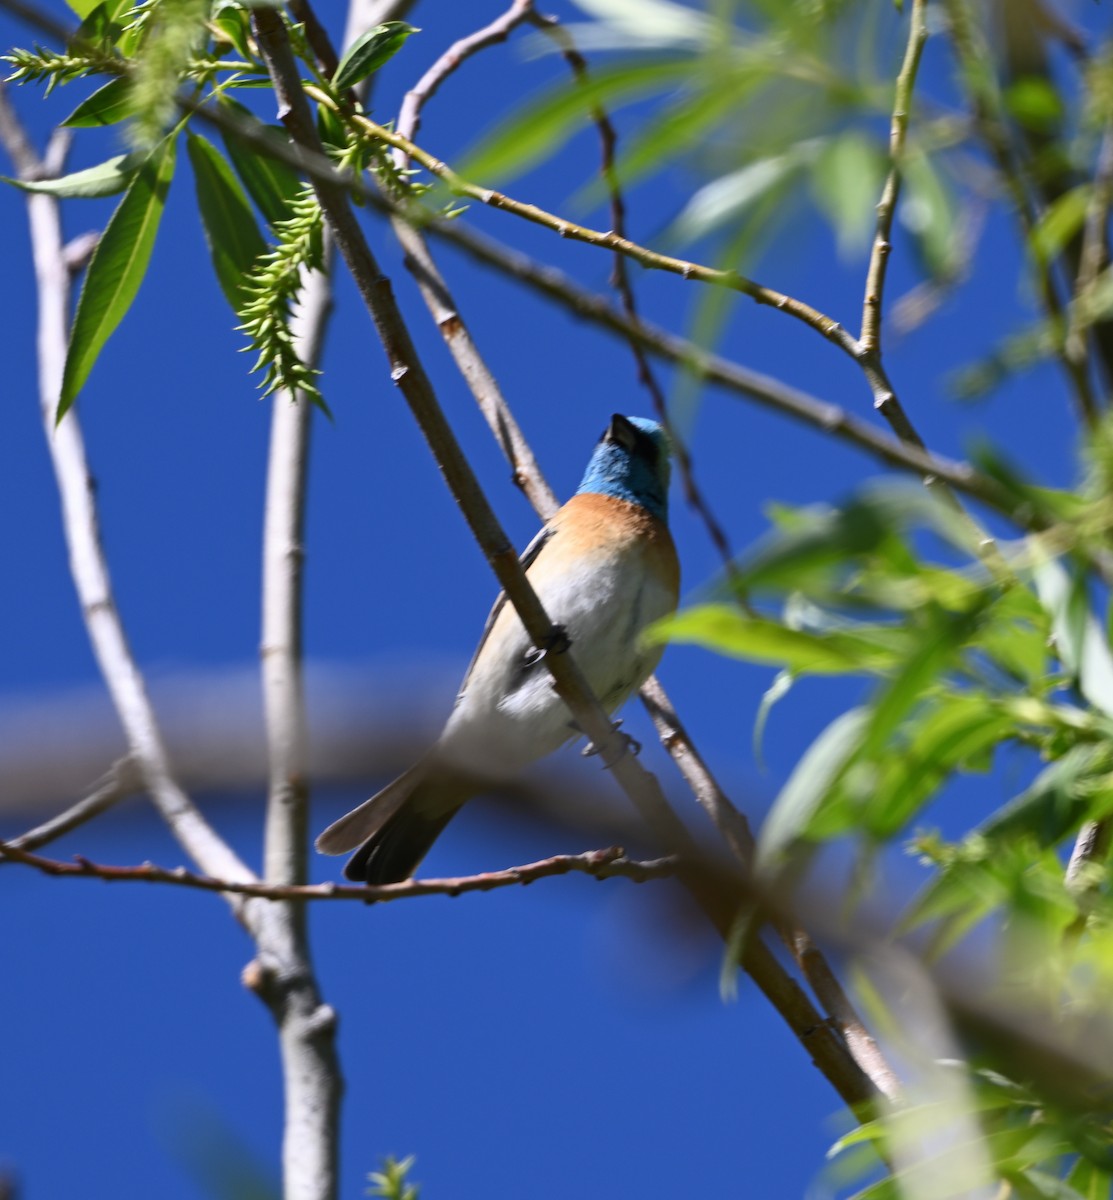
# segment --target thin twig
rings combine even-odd
[[[434,895],[456,896],[472,892],[484,892],[506,887],[527,885],[540,879],[581,872],[598,880],[624,878],[639,883],[674,876],[677,868],[677,861],[669,857],[645,861],[628,859],[620,846],[574,855],[558,855],[525,865],[468,876],[408,880],[400,883],[372,886],[341,885],[331,882],[314,886],[228,880],[192,873],[184,868],[166,869],[150,863],[132,866],[98,864],[77,855],[72,862],[46,858],[21,850],[12,843],[0,842],[0,858],[58,877],[99,879],[108,882],[135,882],[169,884],[213,892],[288,903],[302,910],[309,900],[383,902]]]
[[[403,152],[444,183],[452,193],[512,214],[557,233],[563,238],[601,247],[626,256],[648,268],[675,274],[685,279],[721,286],[744,294],[759,303],[785,312],[819,332],[852,357],[856,356],[857,341],[839,323],[806,303],[760,284],[732,270],[722,270],[656,252],[609,231],[599,231],[577,224],[534,205],[523,203],[496,190],[480,186],[464,179],[449,165],[403,136],[386,128],[360,113],[350,111],[313,85],[307,85],[304,93],[323,106],[331,108],[367,136]]]
[[[969,465],[939,456],[912,443],[896,442],[840,408],[784,383],[708,352],[705,348],[641,319],[636,326],[605,298],[576,285],[562,273],[457,222],[432,219],[422,223],[422,228],[454,245],[481,262],[559,302],[575,314],[623,337],[635,337],[657,356],[683,364],[713,382],[855,446],[888,465],[941,479],[951,486],[1003,513],[1023,528],[1034,528],[1009,494],[992,479]],[[273,139],[262,121],[204,107],[183,96],[178,103],[199,121],[231,134],[262,154],[294,166],[316,182],[347,190],[375,209],[387,213],[401,211],[358,178],[337,169],[324,154]]]
[[[896,81],[889,143],[890,169],[877,210],[877,223],[867,275],[861,330],[859,341],[863,352],[879,354],[881,345],[881,317],[887,266],[891,251],[891,231],[902,180],[902,162],[915,81],[928,33],[926,19],[926,0],[912,0],[909,33],[904,59]]]
[[[533,8],[534,0],[512,0],[510,7],[487,25],[471,34],[457,40],[446,50],[405,95],[399,111],[396,127],[405,138],[412,140],[420,128],[422,109],[448,77],[467,59],[488,47],[506,41],[517,27],[534,17]],[[394,151],[394,161],[400,170],[408,166],[408,156],[404,150],[396,147]]]
[[[875,1039],[869,1032],[827,959],[807,932],[795,922],[787,922],[782,918],[776,922],[804,977],[841,1033],[852,1055],[882,1094],[892,1103],[898,1103],[903,1095],[901,1082]]]
[[[1056,355],[1072,387],[1081,420],[1089,427],[1096,423],[1098,410],[1087,367],[1079,363],[1068,353],[1066,344],[1067,316],[1049,261],[1035,249],[1033,235],[1038,223],[1038,214],[1022,168],[1016,159],[1001,111],[1000,101],[988,56],[977,44],[972,18],[965,0],[944,0],[951,41],[976,125],[995,162],[1017,214],[1028,247],[1032,252],[1036,282],[1056,345]]]
[[[664,391],[653,370],[644,344],[632,331],[627,340],[635,362],[637,379],[649,394],[654,411],[669,434],[679,477],[686,501],[703,523],[728,575],[733,577],[737,571],[734,554],[729,539],[698,484],[693,471],[691,455],[670,417]],[[590,114],[599,134],[601,153],[600,172],[609,197],[612,231],[620,237],[627,238],[626,205],[618,176],[616,159],[617,135],[613,122],[601,104],[593,101],[590,106]],[[589,66],[568,32],[555,17],[534,13],[532,21],[555,42],[578,83],[585,86],[589,80]],[[626,255],[615,252],[611,283],[619,297],[622,311],[634,330],[640,325],[640,319]]]
[[[511,466],[515,481],[544,520],[558,508],[558,501],[542,475],[532,451],[503,396],[496,378],[478,349],[446,283],[430,253],[421,229],[406,219],[403,213],[392,207],[390,214],[392,228],[405,254],[405,264],[417,282],[421,294],[453,358]],[[396,125],[408,138],[415,134],[424,104],[462,63],[485,47],[503,41],[529,14],[533,0],[516,0],[508,11],[479,31],[452,44],[406,95]],[[400,169],[406,166],[405,154],[395,150],[395,163]]]
[[[557,501],[522,438],[518,425],[457,311],[420,231],[396,214],[391,221],[407,252],[410,267],[438,325],[520,483],[543,520],[549,516]],[[692,743],[659,681],[652,676],[641,689],[641,698],[667,751],[739,863],[749,870],[755,840],[745,817],[729,800]],[[854,1056],[881,1093],[892,1099],[897,1095],[896,1079],[827,963],[805,933],[784,926],[784,939],[793,952],[806,941],[810,952],[797,958],[811,987],[832,1020],[836,1022]],[[412,140],[421,105],[463,61],[462,47],[470,54],[504,39],[518,16],[530,7],[516,2],[510,10],[480,33],[455,44],[408,95],[395,128]],[[615,173],[616,133],[604,110],[596,108],[593,115],[600,132],[603,174],[611,195],[612,226],[616,232],[625,237],[624,203]],[[682,464],[688,492],[701,512],[729,569],[733,567],[733,557],[723,532],[703,502],[685,454]],[[586,78],[587,64],[556,20],[531,14],[534,22],[556,39],[578,80]],[[641,380],[650,391],[657,413],[667,422],[665,399],[650,368],[642,342],[630,336]],[[636,327],[638,317],[624,257],[616,254],[613,281],[621,297],[626,318]],[[514,442],[521,439],[528,464]],[[405,166],[407,161],[399,153],[395,164]],[[681,455],[684,447],[673,437]]]
[[[318,197],[350,271],[383,342],[391,369],[391,377],[409,404],[467,521],[534,644],[542,648],[559,644],[559,635],[526,577],[516,553],[497,520],[442,411],[393,296],[390,283],[378,266],[342,188],[315,181]],[[633,791],[652,786],[648,775],[627,752],[626,740],[616,735],[609,719],[590,689],[572,655],[548,652],[545,657],[558,692],[607,765],[629,781]],[[275,87],[280,117],[294,141],[311,150],[320,152],[316,129],[281,19],[269,9],[256,9],[253,14],[256,35]],[[619,768],[621,763],[637,769]]]
[[[910,442],[897,441],[839,407],[792,386],[714,354],[700,346],[640,317],[636,326],[605,297],[579,286],[561,272],[456,221],[430,223],[422,228],[485,265],[555,301],[571,313],[623,338],[636,337],[650,352],[666,360],[682,364],[709,381],[851,445],[891,467],[936,476],[957,490],[994,508],[1024,527],[1024,519],[1013,501],[995,481],[968,464],[937,455]]]
[[[79,827],[108,809],[120,800],[141,790],[142,784],[133,761],[126,757],[116,762],[89,794],[68,809],[7,843],[10,847],[28,852],[36,850]]]

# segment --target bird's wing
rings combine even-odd
[[[498,594],[486,621],[476,648],[458,692],[457,704],[465,694],[472,672],[498,616],[506,602],[506,595],[504,591]],[[555,531],[549,524],[540,530],[520,556],[519,560],[523,570],[528,571],[538,556],[542,548],[551,538]]]

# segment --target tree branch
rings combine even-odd
[[[71,569],[92,646],[145,789],[189,855],[208,873],[239,880],[254,879],[252,873],[207,823],[174,778],[141,672],[133,658],[115,602],[108,567],[101,547],[95,495],[76,411],[56,427],[54,422],[66,353],[71,276],[67,269],[58,202],[46,194],[26,194],[38,296],[38,356],[41,418],[62,504],[62,515]],[[0,139],[23,177],[44,169],[25,135],[5,90],[0,87]],[[249,915],[242,904],[233,905],[238,917],[250,925]]]
[[[407,263],[416,276],[422,293],[487,421],[515,471],[515,476],[543,520],[556,508],[556,499],[536,463],[503,396],[457,311],[420,231],[399,215],[392,215],[392,224],[407,252]],[[729,801],[692,743],[658,680],[651,676],[640,692],[662,742],[738,862],[748,871],[752,860],[753,837],[745,816]],[[806,934],[781,923],[782,936],[797,958],[818,999],[836,1022],[854,1056],[882,1093],[895,1099],[897,1082],[825,960]],[[504,39],[531,7],[516,0],[510,10],[484,30],[453,45],[408,95],[395,127],[412,140],[421,105],[467,56]],[[612,214],[615,231],[624,236],[624,205],[614,172],[615,132],[603,109],[594,111],[603,147],[603,173],[612,197]],[[586,63],[554,18],[533,19],[558,42],[578,79],[586,77]],[[657,412],[667,422],[665,399],[650,369],[641,342],[630,337],[642,382],[649,388]],[[614,283],[622,298],[626,318],[637,327],[638,317],[623,255],[616,255]],[[697,504],[729,568],[734,562],[724,535],[705,505]],[[690,497],[702,501],[685,455],[684,472]],[[405,167],[406,159],[396,151],[396,165]],[[800,946],[807,943],[807,954],[797,953]],[[681,455],[683,446],[674,438]]]
[[[599,880],[623,878],[639,883],[674,876],[677,862],[670,857],[644,861],[628,859],[620,846],[573,855],[557,855],[525,865],[468,876],[406,880],[400,883],[372,886],[341,885],[332,882],[316,885],[236,881],[195,874],[183,868],[167,869],[148,863],[135,866],[102,865],[76,855],[73,862],[45,858],[28,852],[11,843],[0,842],[0,860],[18,863],[55,877],[99,879],[106,882],[134,882],[168,884],[199,890],[282,902],[303,912],[306,902],[322,900],[373,903],[437,895],[454,897],[472,892],[484,892],[511,886],[525,886],[540,879],[580,872]]]
[[[96,786],[90,794],[63,812],[8,842],[8,846],[18,850],[33,851],[53,841],[99,815],[120,800],[141,790],[142,784],[134,762],[126,757],[117,761]]]
[[[913,0],[910,15],[909,35],[902,67],[896,81],[889,144],[891,166],[877,209],[877,223],[868,269],[859,342],[865,353],[880,354],[882,309],[886,272],[891,250],[891,230],[902,182],[902,161],[915,81],[928,32],[926,21],[926,0]]]
[[[396,127],[406,139],[413,140],[420,128],[422,109],[448,77],[465,61],[485,48],[505,41],[518,26],[535,18],[533,0],[512,0],[510,7],[486,26],[456,41],[446,50],[405,95],[399,111]],[[400,170],[408,167],[409,157],[403,148],[395,147],[393,159]]]
[[[280,392],[274,397],[266,493],[263,557],[261,665],[268,754],[269,782],[264,841],[264,878],[269,884],[297,888],[307,879],[308,809],[307,739],[302,666],[303,535],[310,421],[314,407],[307,396]],[[285,1196],[302,1200],[332,1200],[339,1192],[339,1119],[343,1082],[335,1041],[335,1012],[322,1000],[313,966],[304,906],[279,895],[271,909],[269,934],[246,978],[270,1009],[278,1030],[285,1098],[282,1158]],[[291,328],[300,360],[313,367],[318,363],[333,302],[328,274],[312,271],[305,282]]]
[[[386,348],[393,378],[408,401],[468,522],[535,645],[551,647],[554,630],[446,423],[396,307],[388,280],[382,276],[350,209],[344,188],[317,180],[315,186],[326,218]],[[698,860],[690,836],[666,803],[655,780],[630,754],[586,685],[572,655],[548,653],[545,658],[559,695],[603,757],[660,842],[682,858],[678,873],[721,931],[730,929],[734,915],[699,872],[683,865]],[[822,1029],[830,1036],[807,1042],[824,1066],[824,1072],[848,1103],[869,1102],[877,1092],[804,995],[756,937],[746,946],[745,957],[776,984],[771,998],[801,1038],[811,1039]],[[280,17],[268,9],[256,9],[253,16],[256,35],[279,100],[279,114],[295,142],[314,153],[320,150],[315,127]]]
[[[577,224],[534,205],[518,201],[496,190],[480,186],[464,179],[447,164],[411,141],[358,113],[337,104],[331,97],[313,85],[307,85],[305,93],[324,106],[331,108],[366,135],[405,154],[443,182],[453,194],[467,197],[485,205],[512,214],[557,233],[563,238],[601,247],[624,255],[646,267],[678,275],[685,279],[721,286],[745,294],[756,302],[785,312],[821,333],[851,356],[855,358],[857,342],[840,324],[808,304],[760,284],[732,270],[722,270],[656,252],[609,231],[598,231]]]

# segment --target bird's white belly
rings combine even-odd
[[[496,780],[516,775],[527,765],[553,751],[577,733],[572,716],[554,690],[551,674],[542,663],[530,668],[524,664],[532,646],[512,607],[504,606],[437,746],[437,757],[460,770]],[[539,596],[551,618],[568,632],[572,654],[608,713],[616,710],[656,667],[662,648],[639,645],[639,636],[646,626],[673,611],[675,595],[644,568],[644,558],[634,547],[583,563],[582,571],[565,573],[558,581],[536,580]]]

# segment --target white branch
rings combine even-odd
[[[67,347],[71,276],[67,265],[58,202],[46,194],[27,194],[27,202],[39,306],[37,343],[41,416],[60,497],[71,570],[92,647],[146,790],[186,851],[205,873],[245,881],[255,876],[213,830],[174,779],[141,672],[133,657],[116,607],[108,567],[102,550],[94,489],[75,409],[57,427],[55,421]],[[0,91],[0,136],[23,176],[44,170],[24,136],[12,135],[20,127],[6,94]],[[237,914],[245,918],[244,902],[233,901]]]

